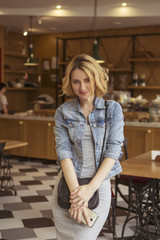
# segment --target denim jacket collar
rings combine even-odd
[[[79,99],[77,98],[75,98],[74,101],[73,100],[69,106],[68,110],[70,111],[74,111],[77,112],[81,111]],[[95,97],[94,105],[95,109],[105,109],[105,100],[102,98]]]

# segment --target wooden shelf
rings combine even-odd
[[[38,88],[32,87],[26,87],[18,88],[12,87],[14,88],[8,87],[7,86],[7,91],[34,91],[38,90]]]
[[[131,62],[156,62],[160,61],[160,58],[156,57],[158,58],[154,57],[156,58],[132,58],[128,60]]]
[[[23,55],[19,53],[5,52],[4,54],[5,56],[14,57],[27,58],[27,54]]]
[[[39,73],[37,72],[32,72],[25,70],[18,70],[8,69],[4,69],[4,72],[7,73],[17,74],[17,73],[22,74],[29,73],[27,74],[32,74],[35,75],[33,74],[37,75]]]
[[[133,72],[129,69],[125,68],[113,68],[108,70],[110,71],[108,72]]]
[[[146,87],[139,86],[135,87],[137,86],[128,86],[128,89],[133,89],[137,90],[135,89],[140,90],[160,90],[160,86],[144,86]]]

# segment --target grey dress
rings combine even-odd
[[[80,224],[71,218],[67,210],[60,208],[57,202],[57,187],[60,180],[62,176],[62,172],[60,171],[57,178],[53,193],[52,204],[53,202],[52,208],[54,221],[56,229],[57,239],[58,240],[96,240],[104,224],[109,212],[111,199],[111,188],[109,179],[105,180],[101,185],[99,189],[99,203],[98,207],[92,210],[99,215],[99,217],[96,222],[92,228],[90,228],[82,223]],[[93,177],[96,171],[95,164],[94,147],[92,133],[89,125],[87,125],[85,129],[83,140],[83,164],[81,177]]]

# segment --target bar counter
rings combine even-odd
[[[3,139],[10,140],[23,141],[28,142],[28,145],[23,149],[16,149],[12,151],[12,155],[20,156],[30,158],[34,158],[52,160],[56,160],[57,158],[55,149],[54,130],[53,132],[54,125],[54,121],[53,117],[31,116],[26,115],[21,113],[22,114],[16,114],[0,115],[0,138]]]
[[[0,138],[5,139],[23,141],[28,141],[28,146],[24,149],[18,149],[13,152],[16,155],[27,157],[40,158],[51,160],[57,160],[55,148],[54,131],[53,132],[54,124],[54,117],[49,115],[50,116],[30,116],[25,113],[18,114],[0,115]],[[135,156],[151,150],[160,150],[159,146],[160,136],[160,123],[154,122],[143,122],[129,121],[125,121],[124,134],[127,139],[128,137],[128,153],[130,158]]]
[[[1,119],[10,119],[25,120],[29,120],[46,121],[54,121],[54,118],[50,116],[48,117],[41,116],[37,116],[31,115],[31,116],[26,114],[26,116],[24,113],[24,115],[20,113],[21,114],[10,114],[6,115],[2,114],[0,116]],[[142,127],[156,128],[160,128],[160,122],[146,122],[130,121],[125,121],[125,126]]]

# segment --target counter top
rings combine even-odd
[[[30,120],[45,121],[54,121],[54,118],[52,117],[47,117],[37,116],[33,116],[18,114],[12,114],[4,115],[6,114],[1,114],[0,117],[0,119],[10,119],[25,120]]]
[[[160,122],[140,122],[136,121],[138,122],[134,121],[125,121],[125,126],[140,127],[144,127],[149,128],[147,127],[154,128],[160,128]]]
[[[29,120],[46,121],[54,121],[54,118],[52,117],[33,116],[26,115],[20,114],[10,114],[6,115],[2,114],[0,115],[0,119],[10,119],[25,120]],[[160,128],[160,122],[143,122],[129,121],[125,121],[125,126],[141,127],[145,127],[148,128],[146,127],[156,128]]]

